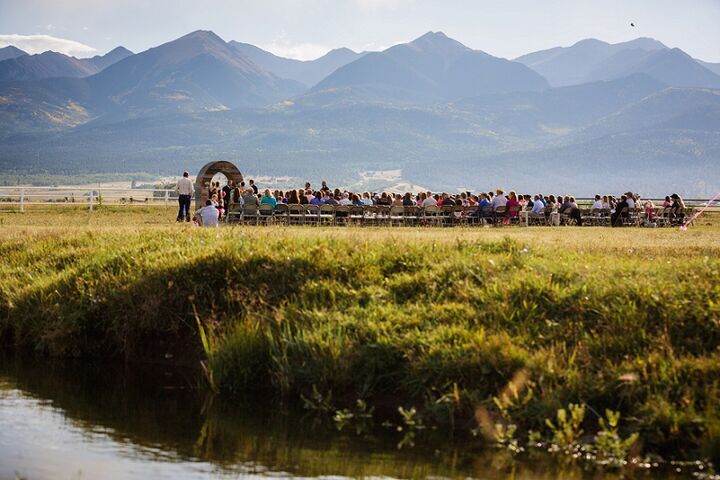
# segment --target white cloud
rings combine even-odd
[[[398,10],[413,5],[415,0],[355,0],[356,4],[363,10],[375,11],[390,10]]]
[[[293,44],[272,42],[274,43],[264,44],[260,47],[278,56],[300,60],[314,60],[324,55],[332,49],[322,45],[310,43],[301,43]]]
[[[76,41],[55,37],[48,35],[29,35],[7,34],[0,34],[0,47],[12,45],[28,53],[32,54],[41,53],[50,50],[74,56],[87,56],[97,53],[96,49]]]
[[[281,57],[290,58],[298,60],[312,60],[323,56],[332,49],[323,45],[306,42],[298,43],[293,43],[286,38],[286,32],[283,30],[278,37],[271,42],[259,45],[259,47]]]

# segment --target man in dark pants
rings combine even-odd
[[[224,192],[223,200],[225,216],[227,217],[229,211],[229,207],[231,202],[231,196],[233,189],[233,180],[228,179],[227,183],[222,189],[223,194]]]
[[[178,180],[176,187],[176,191],[178,194],[179,209],[177,217],[177,222],[182,222],[184,218],[185,222],[190,222],[190,207],[192,195],[194,192],[194,186],[192,180],[189,179],[189,173],[185,171],[182,178]]]
[[[624,211],[628,206],[627,197],[624,195],[622,195],[621,200],[615,207],[615,212],[611,216],[611,224],[613,227],[622,226],[623,222],[623,219],[628,217],[628,212]]]

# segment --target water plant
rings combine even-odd
[[[623,466],[632,449],[636,444],[639,438],[639,433],[635,432],[626,438],[621,437],[619,431],[619,423],[621,416],[620,412],[616,412],[606,408],[605,414],[605,418],[601,417],[598,419],[600,429],[594,439],[594,444],[597,461],[603,464],[613,466]]]
[[[582,404],[574,404],[570,403],[567,409],[561,408],[557,410],[555,423],[547,418],[545,423],[552,433],[551,448],[552,451],[562,451],[567,454],[572,454],[578,452],[582,446],[580,440],[584,432],[582,426],[585,416],[585,406]]]

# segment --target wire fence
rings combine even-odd
[[[137,206],[154,207],[168,207],[176,205],[177,195],[173,189],[150,189],[74,187],[0,187],[0,211],[16,211],[23,212],[29,207],[44,207],[48,208],[72,206],[86,208],[91,211],[101,205],[131,207]]]

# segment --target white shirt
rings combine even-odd
[[[195,215],[199,215],[202,219],[202,223],[204,227],[217,227],[218,225],[219,214],[218,209],[214,206],[210,205],[202,208],[197,211]]]
[[[535,200],[532,209],[532,213],[538,215],[542,213],[543,213],[545,206],[544,202],[541,200]]]
[[[176,187],[176,192],[180,195],[192,195],[194,191],[194,186],[192,181],[187,177],[183,177],[178,180]]]
[[[339,201],[339,205],[348,206],[353,204],[351,200],[349,198],[345,197],[344,197]]]
[[[427,197],[422,203],[422,207],[432,206],[436,206],[437,205],[437,201],[433,198],[435,197]]]
[[[505,207],[507,203],[507,198],[503,195],[495,195],[492,200],[491,204],[494,210],[498,208],[499,207]]]
[[[633,198],[628,197],[626,201],[629,209],[634,209],[635,207],[635,202]]]
[[[593,203],[592,208],[593,209],[603,209],[604,207],[602,201],[603,200],[597,200]]]

